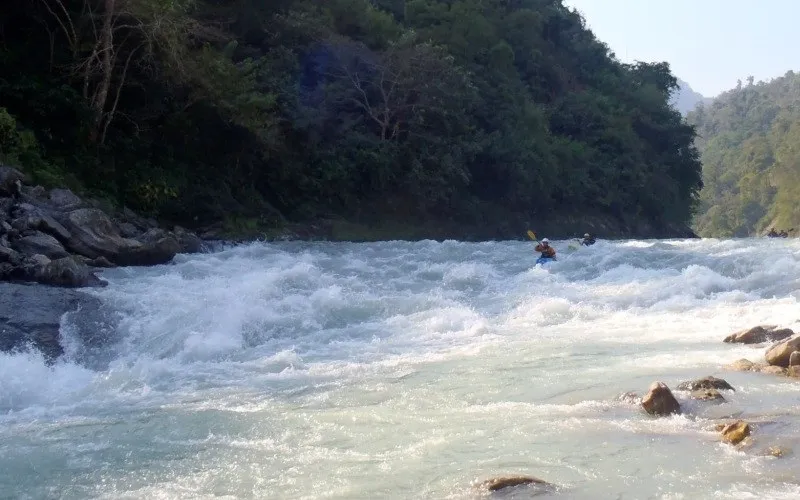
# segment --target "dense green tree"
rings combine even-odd
[[[787,229],[800,227],[800,213],[797,208],[798,184],[800,177],[800,112],[796,105],[800,92],[800,75],[789,72],[784,76],[768,82],[754,82],[752,77],[732,90],[723,94],[709,106],[701,107],[688,115],[688,120],[697,126],[698,133],[697,144],[702,152],[704,187],[694,224],[699,233],[706,236],[741,237],[762,233],[770,228]]]
[[[677,83],[666,63],[621,65],[584,25],[583,18],[557,0],[61,0],[8,0],[0,16],[0,124],[4,161],[19,163],[42,182],[69,184],[172,221],[196,226],[234,217],[259,217],[265,223],[330,216],[357,219],[455,220],[466,223],[502,223],[511,214],[545,215],[553,212],[631,214],[659,223],[686,222],[702,182],[693,131],[667,103]],[[742,105],[770,107],[756,99]]]

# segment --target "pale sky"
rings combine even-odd
[[[588,26],[600,41],[605,42],[621,61],[669,62],[674,75],[687,82],[693,89],[708,98],[735,87],[738,78],[744,82],[750,74],[757,80],[767,80],[784,75],[787,70],[800,70],[800,0],[565,0],[565,4],[581,12]]]

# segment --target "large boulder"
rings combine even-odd
[[[778,329],[776,325],[760,325],[751,328],[735,332],[728,336],[722,341],[730,343],[755,344],[783,340],[795,334],[791,329],[786,328]]]
[[[58,259],[69,256],[69,254],[59,241],[50,235],[39,232],[36,232],[30,235],[24,236],[13,242],[13,247],[18,251],[28,256],[39,254],[44,255],[51,259]]]
[[[656,416],[664,416],[681,413],[681,409],[680,405],[666,384],[657,381],[651,385],[647,394],[642,399],[641,404],[647,413]]]
[[[197,235],[179,226],[175,226],[173,232],[180,246],[180,253],[198,253],[202,251],[203,247],[203,242]]]
[[[123,238],[119,233],[116,227],[105,213],[98,209],[85,208],[68,212],[63,219],[64,224],[73,235],[67,243],[67,247],[74,252],[90,258],[105,256],[113,262],[122,250],[141,246],[138,242]]]
[[[12,213],[13,219],[11,226],[21,232],[32,230],[38,230],[51,235],[57,238],[61,241],[67,241],[71,236],[70,232],[52,216],[40,208],[28,203],[19,203],[13,208]]]
[[[58,188],[50,190],[48,197],[49,203],[55,208],[61,211],[67,211],[85,207],[86,203],[69,189],[59,189]]]
[[[176,239],[172,235],[167,235],[154,241],[148,241],[144,243],[140,243],[138,247],[127,249],[120,253],[115,262],[116,264],[132,266],[141,265],[145,266],[163,264],[169,262],[181,249]]]
[[[68,287],[78,287],[103,286],[107,283],[101,280],[92,273],[86,264],[74,257],[70,256],[51,261],[43,265],[37,272],[37,281],[41,283],[55,286]]]
[[[85,208],[68,212],[64,218],[64,224],[73,235],[67,243],[67,247],[74,252],[92,259],[104,257],[114,264],[123,265],[154,265],[169,262],[180,249],[175,238],[165,234],[154,235],[144,243],[133,239],[123,237],[109,217],[99,209]]]
[[[789,366],[790,358],[793,352],[800,351],[800,334],[789,339],[772,346],[765,354],[766,361],[771,365],[786,368]]]

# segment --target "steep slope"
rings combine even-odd
[[[693,226],[702,236],[741,237],[762,233],[771,226],[779,230],[800,227],[800,205],[796,204],[800,193],[800,87],[800,76],[791,71],[769,82],[754,83],[752,79],[721,95],[712,104],[689,114],[688,121],[697,126],[699,136],[697,142],[702,154],[704,187],[701,193],[701,201]]]

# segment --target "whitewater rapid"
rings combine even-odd
[[[800,382],[764,374],[729,372],[721,367],[742,357],[759,361],[764,349],[721,343],[730,332],[763,323],[800,329],[800,242],[789,240],[732,240],[602,241],[591,247],[571,250],[567,241],[555,242],[560,261],[536,268],[531,242],[252,243],[200,255],[178,256],[172,264],[147,268],[120,268],[103,273],[110,286],[90,292],[102,302],[102,310],[67,313],[60,328],[66,355],[50,367],[39,354],[0,354],[0,498],[265,498],[298,499],[341,498],[456,499],[479,498],[472,482],[503,474],[532,474],[558,486],[553,498],[799,498],[800,490]],[[617,397],[627,391],[643,392],[657,379],[674,388],[680,381],[707,375],[723,377],[737,389],[722,406],[683,400],[686,415],[655,419]],[[780,459],[721,445],[713,425],[731,414],[756,422],[757,449],[780,443],[796,451]]]

